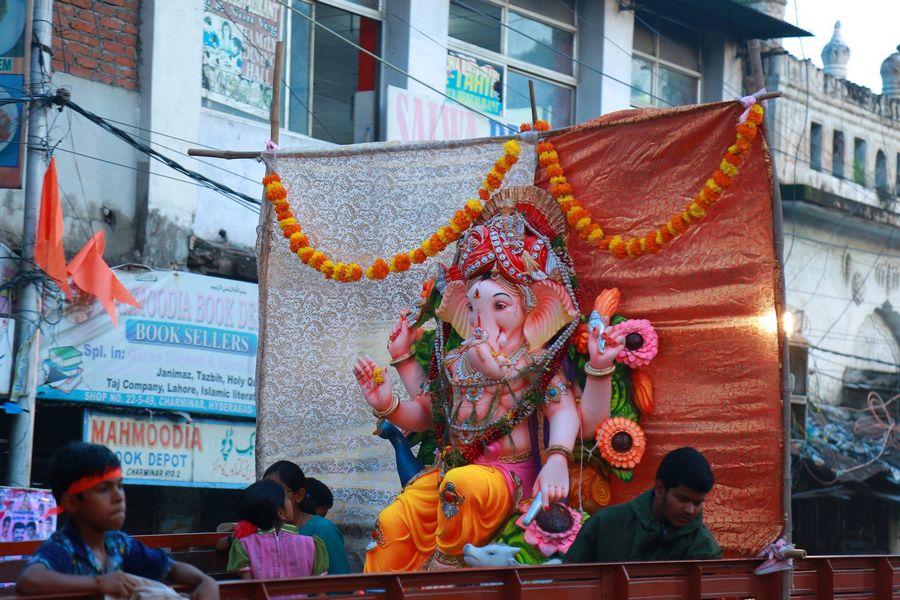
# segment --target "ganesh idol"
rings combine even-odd
[[[458,240],[453,262],[424,287],[423,307],[433,304],[436,322],[429,363],[418,363],[414,345],[423,340],[422,318],[405,310],[391,334],[388,346],[393,365],[411,400],[402,402],[393,392],[389,372],[365,356],[353,368],[366,400],[375,415],[408,432],[433,430],[438,442],[435,462],[408,481],[399,496],[379,514],[365,566],[366,573],[463,567],[463,549],[468,543],[478,547],[490,542],[524,499],[539,498],[545,508],[564,501],[570,492],[569,465],[576,440],[590,436],[610,414],[611,376],[625,338],[614,334],[607,337],[600,326],[591,329],[583,389],[564,375],[562,363],[567,347],[580,319],[571,260],[566,249],[567,224],[562,210],[548,192],[533,186],[506,187],[493,195],[471,228]]]

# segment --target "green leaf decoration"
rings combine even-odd
[[[419,445],[419,449],[416,455],[417,460],[424,466],[429,466],[433,464],[436,458],[437,440],[433,430],[425,432],[425,436]]]
[[[632,469],[627,470],[619,469],[610,466],[609,470],[617,476],[621,480],[624,482],[629,482],[633,480],[634,474],[634,470]]]

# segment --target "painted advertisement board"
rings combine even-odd
[[[202,92],[205,103],[215,103],[236,111],[268,119],[273,93],[271,84],[274,70],[275,43],[282,38],[282,5],[268,0],[204,0],[205,10],[203,17]]]

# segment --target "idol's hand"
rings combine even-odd
[[[607,368],[612,365],[625,346],[625,336],[618,334],[610,336],[605,333],[601,334],[599,328],[594,328],[588,337],[589,363],[592,368],[600,370]],[[598,341],[600,335],[604,335],[605,347],[603,351],[600,351]]]
[[[392,387],[388,369],[380,369],[376,363],[367,355],[364,357],[360,357],[354,367],[354,374],[368,404],[377,411],[385,411],[392,403]],[[379,384],[376,380],[376,372],[382,380]]]
[[[410,327],[407,317],[409,313],[408,308],[400,312],[400,316],[391,333],[389,338],[388,349],[392,359],[398,358],[407,354],[411,351],[412,345],[422,334],[420,329]]]
[[[466,352],[467,359],[472,368],[482,373],[487,377],[491,379],[501,379],[509,374],[508,371],[509,361],[500,356],[494,357],[495,352],[487,341],[469,346]],[[500,361],[504,361],[503,365]]]
[[[535,495],[540,491],[542,495],[544,510],[548,509],[550,504],[561,502],[569,496],[569,482],[568,461],[564,455],[557,453],[551,453],[548,457],[536,480],[531,495]]]

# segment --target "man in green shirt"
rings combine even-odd
[[[707,495],[714,485],[714,479],[709,463],[703,455],[693,448],[685,447],[671,452],[664,457],[657,472],[655,486],[628,502],[605,508],[595,514],[585,523],[565,557],[568,563],[693,560],[721,558],[722,550],[702,520],[702,507]]]

